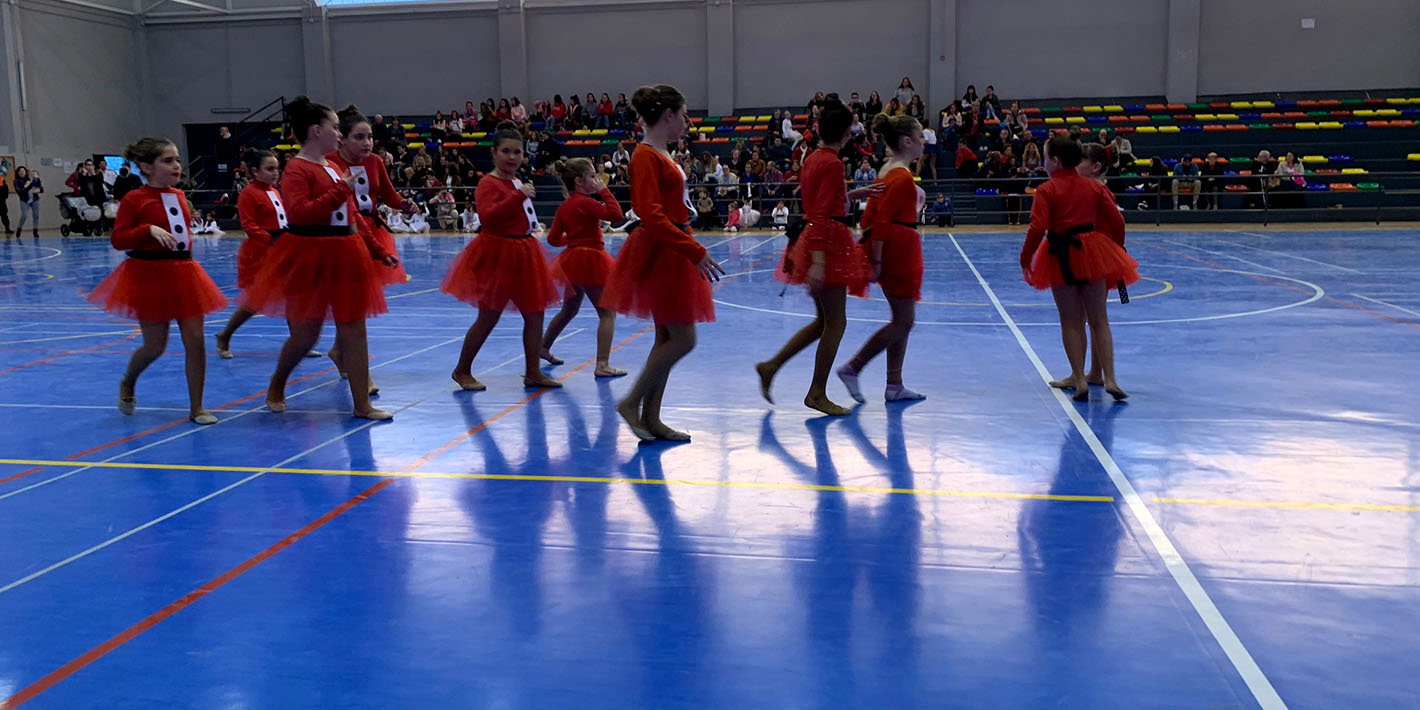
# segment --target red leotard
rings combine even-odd
[[[651,319],[657,323],[690,323],[714,321],[714,308],[711,286],[696,267],[708,251],[691,235],[684,175],[666,155],[643,143],[634,150],[630,166],[632,208],[641,224],[631,232],[618,254],[604,290],[602,304],[621,313]]]
[[[253,286],[275,235],[283,230],[278,219],[276,207],[270,196],[274,196],[277,202],[281,200],[279,191],[263,183],[255,181],[245,187],[239,195],[237,205],[240,224],[246,236],[237,254],[237,281],[239,288],[245,291]]]
[[[842,163],[833,149],[821,147],[808,156],[802,167],[801,192],[807,224],[793,246],[786,252],[776,275],[779,280],[793,284],[805,284],[808,271],[813,262],[813,251],[824,252],[824,286],[845,286],[853,295],[866,296],[871,273],[868,257],[856,240],[850,227],[836,219],[847,215],[848,198]]]
[[[547,237],[551,246],[566,246],[553,263],[554,276],[565,287],[599,288],[604,286],[614,262],[605,251],[600,221],[620,221],[625,217],[618,202],[609,190],[603,189],[596,198],[581,192],[573,192],[558,209]]]
[[[1120,281],[1130,284],[1138,280],[1137,262],[1124,251],[1125,224],[1111,193],[1097,181],[1080,176],[1074,168],[1061,168],[1036,190],[1026,240],[1021,253],[1022,262],[1030,258],[1030,268],[1025,277],[1026,282],[1040,290],[1067,285],[1058,258],[1050,252],[1045,234],[1093,224],[1093,230],[1077,235],[1078,245],[1069,246],[1069,265],[1073,276],[1079,283],[1103,279],[1112,288]]]
[[[288,217],[288,231],[274,241],[253,287],[245,293],[245,309],[297,321],[317,321],[329,319],[339,323],[359,321],[387,311],[381,281],[376,270],[387,267],[378,263],[390,254],[367,233],[359,230],[353,190],[341,180],[333,179],[323,166],[297,156],[288,163],[281,184],[282,202]],[[328,236],[304,236],[312,231]],[[345,226],[333,226],[334,221],[345,221]]]
[[[440,287],[442,291],[479,308],[517,310],[523,313],[539,312],[560,300],[546,257],[539,242],[531,237],[534,215],[530,213],[531,202],[513,181],[490,174],[480,180],[475,193],[475,203],[482,230],[456,257]]]
[[[110,313],[143,322],[163,322],[199,317],[224,308],[228,302],[219,289],[198,263],[191,259],[172,259],[150,260],[131,256],[119,264],[88,296],[89,301]],[[120,204],[111,237],[111,244],[116,249],[138,252],[140,256],[172,252],[152,237],[151,226],[156,225],[186,239],[191,235],[181,234],[191,223],[191,210],[184,194],[175,188],[161,189],[144,186],[126,194]],[[176,196],[181,215],[169,215],[163,201],[164,194]]]
[[[879,176],[876,181],[884,185],[884,193],[869,199],[862,218],[863,229],[870,234],[870,242],[882,242],[881,270],[878,282],[884,293],[894,298],[920,300],[923,274],[923,262],[920,233],[912,225],[917,222],[922,200],[921,190],[917,187],[910,171],[900,167]]]
[[[339,174],[357,167],[364,168],[364,175],[357,175],[356,204],[359,214],[360,229],[389,253],[398,255],[394,238],[378,216],[377,205],[382,204],[397,209],[403,204],[403,198],[395,188],[389,178],[382,159],[373,153],[356,166],[343,160],[338,151],[325,157]],[[408,280],[402,264],[393,268],[380,267],[376,270],[384,285],[402,284]]]

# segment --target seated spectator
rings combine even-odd
[[[566,130],[578,130],[584,127],[587,121],[587,117],[580,98],[577,94],[571,94],[567,110]]]
[[[1116,132],[1110,145],[1111,163],[1116,167],[1122,167],[1126,165],[1133,165],[1135,158],[1133,153],[1131,141],[1121,133]]]
[[[914,94],[906,105],[906,114],[918,120],[924,127],[928,125],[925,117],[926,113],[926,109],[920,95]]]
[[[804,136],[794,128],[792,112],[786,109],[783,114],[780,124],[782,140],[790,145],[791,149],[797,146]]]
[[[567,118],[567,107],[560,94],[554,94],[549,116],[548,125],[549,130],[556,130],[564,124]]]
[[[769,161],[766,165],[763,180],[768,189],[768,194],[777,195],[782,193],[785,180],[785,175],[778,167],[778,161]]]
[[[900,82],[899,87],[894,91],[894,96],[898,101],[900,106],[905,107],[909,104],[912,97],[917,93],[909,77],[904,76]]]
[[[870,185],[876,180],[877,172],[872,166],[868,158],[863,158],[860,162],[853,176],[855,186],[860,188]]]
[[[1200,171],[1191,154],[1185,154],[1182,159],[1174,166],[1172,184],[1173,206],[1175,210],[1181,210],[1179,196],[1180,192],[1192,194],[1191,205],[1183,205],[1182,209],[1197,209],[1201,184],[1199,178]]]
[[[612,161],[614,165],[629,165],[631,159],[631,155],[626,146],[626,142],[620,142],[612,156]],[[708,156],[708,153],[704,154]]]
[[[459,138],[465,130],[465,124],[458,111],[451,111],[448,119],[449,133],[452,138]]]
[[[897,98],[893,96],[884,112],[889,116],[893,117],[905,114],[905,108],[903,104],[899,102]]]
[[[616,122],[618,128],[628,129],[635,125],[636,119],[634,111],[631,107],[624,93],[620,93],[617,101],[614,107],[614,115]]]
[[[965,111],[978,104],[980,100],[974,85],[969,85],[961,98],[961,104],[964,111]]]
[[[1302,193],[1306,188],[1305,167],[1294,152],[1288,151],[1281,162],[1277,163],[1275,172],[1281,193],[1273,195],[1270,199],[1270,206],[1280,209],[1293,209],[1305,207],[1305,201]]]
[[[464,211],[460,215],[461,231],[471,233],[479,231],[481,225],[473,201],[465,202]]]
[[[476,126],[478,121],[479,114],[472,101],[466,101],[462,115],[463,120],[466,126]]]
[[[603,93],[601,97],[601,101],[597,104],[597,108],[595,128],[600,129],[611,129],[613,117],[615,112],[615,106],[611,100],[609,94]]]
[[[442,112],[436,112],[435,116],[429,127],[431,139],[438,141],[442,141],[447,137],[449,130],[449,125]]]
[[[927,216],[931,223],[940,228],[953,226],[953,210],[950,201],[946,198],[945,194],[938,193],[935,200],[926,208]]]
[[[459,219],[456,200],[452,192],[448,189],[440,191],[430,202],[433,210],[434,218],[441,230],[450,231],[457,229]]]
[[[1146,209],[1150,207],[1161,209],[1162,205],[1161,196],[1170,190],[1169,172],[1162,159],[1158,156],[1153,156],[1149,167],[1145,175],[1146,179],[1144,183],[1145,190],[1149,195],[1146,201],[1141,201],[1138,205],[1138,209]]]
[[[814,94],[812,99],[806,104],[805,111],[807,113],[812,114],[815,109],[821,109],[826,100],[825,92],[819,91]]]
[[[512,112],[511,105],[508,99],[500,99],[495,115],[495,118],[497,122],[512,120]]]
[[[737,232],[754,228],[757,224],[762,215],[759,211],[755,210],[748,204],[736,200],[731,203],[731,210],[727,224],[726,231]]]
[[[780,200],[776,204],[771,213],[772,219],[772,228],[776,231],[783,231],[787,229],[790,212],[784,200]]]
[[[1201,171],[1203,177],[1202,184],[1202,194],[1204,199],[1201,203],[1201,209],[1217,210],[1220,193],[1225,189],[1223,183],[1226,166],[1219,161],[1219,155],[1215,152],[1209,152]]]
[[[721,186],[719,190],[719,196],[723,199],[735,199],[739,197],[740,192],[739,188],[741,181],[741,177],[738,169],[731,167],[726,173],[721,181]]]
[[[864,115],[870,119],[883,112],[884,105],[877,91],[871,91],[868,100],[864,105]]]
[[[527,107],[522,104],[519,98],[515,96],[511,100],[510,115],[512,120],[521,125],[526,124],[529,119]]]
[[[1002,114],[1001,102],[995,91],[994,86],[988,85],[985,96],[981,100],[983,112],[988,118],[999,118]]]

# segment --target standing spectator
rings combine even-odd
[[[375,143],[376,147],[383,147],[388,145],[391,135],[391,130],[389,125],[385,123],[384,117],[380,114],[376,114],[372,127],[372,137]]]
[[[16,236],[21,237],[27,216],[31,216],[33,220],[33,236],[37,241],[38,235],[40,196],[44,189],[38,173],[31,174],[26,166],[18,166],[15,171],[14,187],[20,206],[19,218],[16,229]]]
[[[13,176],[9,174],[0,174],[0,224],[2,222],[7,240],[14,232],[11,227],[11,223],[9,217],[8,200],[10,193],[10,188],[9,179]]]
[[[912,98],[916,93],[911,81],[908,77],[904,76],[895,92],[894,96],[898,101],[901,106],[907,106]]]
[[[554,94],[553,101],[551,106],[548,124],[548,128],[554,131],[563,126],[567,118],[567,107],[560,94]]]
[[[877,91],[872,91],[867,102],[864,107],[864,114],[870,119],[883,112],[883,103]]]
[[[529,119],[527,107],[523,105],[519,98],[514,96],[511,101],[510,115],[512,120],[520,126],[525,125]]]
[[[955,154],[955,165],[957,176],[963,178],[973,176],[977,170],[977,154],[970,148],[966,142],[960,142]]]
[[[1191,154],[1185,154],[1182,159],[1175,166],[1173,172],[1174,179],[1172,183],[1173,209],[1180,210],[1179,193],[1191,193],[1191,206],[1183,204],[1183,209],[1197,209],[1201,185],[1198,178],[1200,171]]]
[[[695,228],[702,229],[718,228],[720,224],[719,217],[714,201],[707,189],[701,189],[696,204],[698,216]]]
[[[220,183],[219,187],[223,189],[230,187],[232,183],[231,174],[235,166],[237,155],[237,147],[236,142],[228,126],[224,125],[219,127],[219,132],[216,142],[216,160]]]
[[[919,124],[930,127],[925,118],[926,109],[920,95],[914,94],[906,105],[906,114],[918,120]]]
[[[612,121],[615,111],[615,107],[608,93],[602,93],[600,102],[597,106],[596,123],[596,128],[609,130],[612,126]]]
[[[78,172],[78,193],[90,206],[102,207],[107,200],[107,196],[102,174],[97,171],[92,160],[85,160]]]
[[[1203,177],[1202,186],[1202,191],[1204,198],[1202,202],[1202,209],[1217,210],[1219,197],[1223,189],[1223,176],[1225,172],[1225,167],[1219,160],[1217,152],[1210,152],[1207,156],[1201,171]]]

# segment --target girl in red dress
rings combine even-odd
[[[292,370],[318,340],[325,320],[334,320],[336,327],[336,347],[348,372],[355,417],[374,420],[392,420],[392,414],[371,406],[365,319],[387,311],[379,269],[398,266],[398,258],[384,250],[367,232],[359,230],[355,195],[356,177],[347,171],[339,173],[324,157],[337,148],[341,137],[334,111],[300,96],[287,105],[287,119],[301,144],[301,150],[288,164],[282,183],[281,197],[289,221],[287,232],[275,242],[255,283],[245,296],[247,309],[287,319],[291,334],[283,347],[267,393],[267,407],[274,412],[285,412],[285,386]]]
[[[204,315],[225,308],[227,300],[199,264],[191,258],[191,210],[183,192],[172,188],[181,180],[183,168],[176,145],[166,138],[145,138],[125,149],[124,158],[137,164],[148,184],[126,194],[121,201],[111,236],[112,247],[128,251],[128,257],[88,295],[88,300],[110,313],[138,321],[144,342],[133,354],[119,387],[118,408],[125,416],[136,411],[135,387],[139,375],[165,351],[171,322],[176,319],[185,351],[191,422],[205,425],[217,423],[217,418],[202,407],[205,376]]]
[[[537,366],[542,347],[543,314],[546,308],[558,300],[558,293],[542,247],[531,233],[537,220],[532,201],[536,188],[516,177],[524,157],[522,136],[511,121],[499,123],[492,148],[495,171],[481,178],[475,192],[475,203],[482,230],[454,260],[439,289],[479,308],[478,318],[467,332],[452,379],[464,390],[482,391],[487,387],[472,375],[472,363],[505,309],[516,309],[523,315],[523,342],[525,357],[524,387],[561,387],[561,383],[543,373]]]
[[[925,144],[921,125],[912,117],[903,115],[892,117],[880,113],[873,121],[873,130],[885,143],[891,155],[880,171],[876,182],[883,185],[882,194],[868,200],[862,219],[874,275],[891,309],[891,321],[872,335],[850,362],[837,371],[855,401],[865,402],[858,383],[859,372],[880,352],[887,350],[887,383],[884,396],[887,401],[921,400],[926,397],[903,386],[902,371],[909,335],[915,321],[915,304],[921,297],[923,262],[918,220],[925,202],[925,194],[915,183],[910,164],[921,157]]]
[[[814,372],[804,405],[829,415],[846,415],[851,411],[830,401],[825,389],[846,325],[846,295],[866,296],[871,270],[867,254],[854,238],[847,212],[848,201],[882,194],[881,184],[848,192],[838,153],[854,119],[852,111],[833,94],[827,99],[817,122],[821,146],[807,157],[802,168],[801,189],[806,220],[791,227],[790,243],[776,276],[783,282],[806,285],[817,309],[814,321],[795,333],[774,357],[756,365],[764,398],[772,403],[771,381],[788,360],[817,340]]]
[[[414,203],[398,194],[389,178],[383,160],[372,153],[374,145],[371,124],[356,106],[350,105],[337,113],[339,128],[342,138],[338,150],[325,157],[337,172],[349,172],[355,179],[354,185],[359,227],[363,237],[376,243],[387,253],[398,256],[394,238],[380,217],[377,209],[379,202],[407,213],[415,208]],[[375,270],[385,286],[405,283],[408,279],[403,265]],[[348,377],[338,344],[327,353],[343,379]],[[369,380],[370,395],[378,393],[378,387],[371,376]]]
[[[1106,147],[1098,143],[1082,143],[1084,157],[1076,170],[1083,176],[1108,187],[1107,169],[1110,163],[1109,153]],[[1090,386],[1100,386],[1104,384],[1101,363],[1096,342],[1092,340],[1090,344],[1091,348],[1091,362],[1087,380]],[[1065,378],[1050,382],[1051,387],[1063,388],[1070,384]],[[1120,247],[1123,247],[1124,232],[1118,234]]]
[[[1130,285],[1138,280],[1137,262],[1123,250],[1125,224],[1111,193],[1095,179],[1082,176],[1076,170],[1083,156],[1081,145],[1067,136],[1055,136],[1046,143],[1044,167],[1051,176],[1035,193],[1028,232],[1019,258],[1025,281],[1040,290],[1051,288],[1060,318],[1063,341],[1072,374],[1050,384],[1065,389],[1073,389],[1075,401],[1088,401],[1089,391],[1084,366],[1088,330],[1101,366],[1105,390],[1117,401],[1129,396],[1115,381],[1112,335],[1107,318],[1106,302],[1109,288],[1120,281]]]
[[[566,201],[559,207],[547,236],[549,244],[555,247],[566,246],[552,265],[554,276],[564,290],[563,307],[551,320],[542,339],[542,357],[554,366],[564,362],[551,354],[550,349],[562,331],[580,309],[584,297],[591,301],[599,319],[595,377],[616,377],[626,375],[625,371],[610,366],[609,359],[615,324],[615,312],[602,306],[602,291],[614,262],[604,248],[601,221],[620,222],[625,217],[620,205],[604,183],[596,177],[594,166],[588,158],[574,158],[565,162],[560,175],[568,194]]]
[[[242,157],[252,181],[240,193],[237,203],[238,215],[245,237],[237,255],[237,286],[244,291],[252,287],[273,239],[285,230],[287,221],[277,186],[280,176],[280,162],[270,150],[250,150]],[[215,337],[216,352],[221,359],[233,358],[229,343],[237,329],[256,314],[240,303],[226,325]]]
[[[675,88],[664,84],[639,88],[631,100],[645,130],[642,142],[635,148],[630,165],[632,210],[640,221],[629,226],[627,239],[616,258],[603,293],[603,306],[624,314],[654,320],[657,338],[634,385],[616,407],[635,435],[642,440],[690,441],[690,435],[672,429],[660,420],[661,401],[672,367],[694,348],[696,338],[695,323],[715,320],[710,280],[717,280],[726,272],[691,235],[689,197],[683,173],[669,156],[668,145],[683,136],[688,126],[685,97]]]

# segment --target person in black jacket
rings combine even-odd
[[[142,180],[137,176],[133,174],[129,167],[126,165],[121,168],[112,188],[113,198],[118,201],[122,201],[123,197],[129,192],[142,186]]]
[[[9,217],[8,206],[8,200],[10,192],[9,181],[9,176],[8,171],[5,175],[0,175],[0,223],[3,223],[5,234],[7,238],[13,233]],[[6,165],[6,169],[13,167]]]
[[[1217,152],[1210,152],[1207,156],[1201,170],[1203,178],[1202,183],[1202,200],[1198,205],[1200,209],[1218,210],[1219,196],[1224,189],[1223,176],[1225,172],[1225,167],[1219,160]]]

